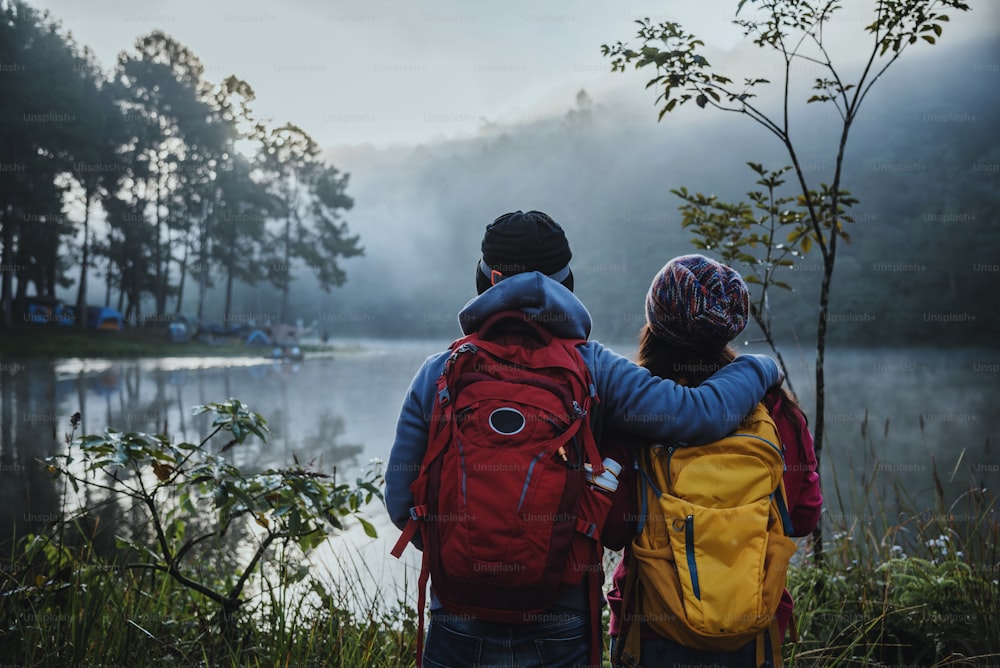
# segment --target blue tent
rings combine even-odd
[[[187,326],[181,322],[172,322],[168,327],[167,339],[172,342],[184,343],[190,341],[190,335]]]
[[[53,312],[53,308],[44,304],[32,302],[27,305],[25,320],[32,323],[39,324],[47,324],[55,319]]]
[[[124,324],[122,314],[115,309],[108,307],[103,307],[91,306],[87,308],[87,327],[94,329],[118,331],[122,330]]]
[[[247,336],[247,345],[271,345],[271,339],[266,333],[259,329],[255,329]]]
[[[73,326],[75,322],[75,308],[76,307],[64,304],[59,304],[55,309],[54,313],[55,321],[58,325],[65,326]]]

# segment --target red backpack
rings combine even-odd
[[[437,385],[437,400],[431,416],[428,445],[418,476],[411,486],[414,498],[410,520],[391,553],[397,558],[419,529],[424,547],[419,585],[417,665],[421,663],[426,582],[429,574],[436,596],[448,612],[503,623],[530,623],[553,603],[561,584],[580,584],[588,574],[591,605],[599,606],[602,577],[600,533],[612,499],[586,483],[589,477],[601,474],[603,466],[590,425],[590,409],[598,400],[589,372],[576,346],[583,341],[558,338],[520,311],[496,313],[475,332],[454,342]],[[600,613],[594,606],[591,617],[596,621],[591,644],[599,660],[601,649]]]

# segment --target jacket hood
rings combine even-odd
[[[539,272],[524,272],[504,279],[467,303],[459,313],[459,321],[464,335],[478,330],[481,324],[492,315],[501,311],[516,310],[526,313],[533,320],[543,325],[558,337],[588,339],[592,324],[591,316],[582,303],[571,291],[558,282]]]

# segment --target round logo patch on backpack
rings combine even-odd
[[[514,408],[506,407],[501,407],[493,411],[489,417],[489,424],[493,431],[499,434],[508,436],[516,434],[523,430],[526,423],[526,419],[522,413]]]

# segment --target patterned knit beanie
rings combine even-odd
[[[529,271],[539,271],[562,283],[569,289],[573,290],[573,275],[568,266],[572,255],[563,229],[547,214],[537,211],[517,211],[501,215],[487,227],[481,246],[482,256],[477,268],[477,289],[480,294],[492,285],[512,275]]]
[[[749,299],[747,287],[738,273],[727,266],[701,255],[693,254],[673,258],[655,275],[646,297],[646,313],[647,323],[658,338],[679,347],[713,351],[721,349],[740,334],[747,324]]]

